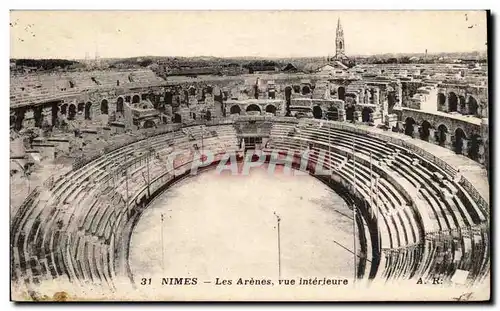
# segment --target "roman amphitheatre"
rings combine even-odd
[[[10,82],[11,278],[13,290],[38,301],[54,294],[54,288],[71,288],[91,299],[104,299],[95,293],[123,294],[122,287],[139,288],[142,277],[193,277],[213,283],[216,277],[228,278],[331,277],[367,282],[385,282],[405,280],[472,286],[487,281],[490,274],[489,142],[487,64],[470,61],[449,61],[346,65],[342,42],[337,44],[337,56],[318,64],[299,66],[293,63],[280,67],[260,64],[249,69],[233,63],[217,68],[179,66],[173,69],[163,65],[126,69],[93,67],[85,70],[53,70],[32,73],[12,66]],[[263,155],[265,164],[247,176],[215,175],[214,166],[208,166],[195,176],[190,174],[191,166],[210,152],[217,155],[233,152],[239,165],[244,165],[247,153]],[[275,154],[286,156],[289,166],[307,173],[293,178],[280,171],[270,176],[265,169]],[[281,225],[280,259],[276,252],[277,224]],[[172,168],[165,163],[172,152],[179,153]],[[318,167],[331,172],[317,175]],[[306,153],[306,166],[300,166]]]

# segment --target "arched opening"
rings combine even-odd
[[[369,122],[371,118],[370,116],[373,112],[372,108],[366,107],[362,109],[362,122]]]
[[[195,87],[191,86],[188,88],[188,91],[190,96],[194,96],[196,95],[196,91]]]
[[[343,100],[345,100],[345,87],[341,87],[343,86],[339,87],[337,91],[338,91],[338,99]]]
[[[346,108],[346,120],[351,121],[351,122],[354,121],[354,117],[355,107],[354,105],[351,105]]]
[[[457,112],[458,106],[458,98],[456,94],[452,92],[450,92],[448,97],[449,109],[448,111],[451,112]]]
[[[60,112],[62,115],[66,115],[67,114],[67,110],[68,104],[64,104],[63,105],[62,104],[60,108]]]
[[[431,124],[427,121],[423,121],[421,126],[420,129],[420,139],[424,140],[425,141],[429,141],[430,132]]]
[[[292,88],[292,87],[289,86],[285,88],[285,100],[286,100],[288,104],[290,100],[291,100]]]
[[[478,115],[478,104],[475,98],[471,96],[469,96],[469,99],[467,104],[468,110],[468,114],[470,115],[474,115],[474,116]]]
[[[170,92],[166,92],[165,95],[165,104],[168,105],[172,106],[173,98],[173,94]]]
[[[246,108],[246,112],[249,113],[261,113],[261,110],[259,106],[255,104],[251,104]]]
[[[339,118],[338,113],[338,108],[331,106],[333,107],[329,107],[327,112],[326,114],[326,118],[329,120],[338,121]]]
[[[35,122],[35,127],[37,127],[41,128],[43,123],[43,120],[42,107],[37,107],[33,109],[34,118]]]
[[[446,135],[448,134],[448,130],[446,126],[442,124],[438,126],[437,136],[436,134],[437,141],[440,146],[445,146],[446,140]]]
[[[101,114],[108,114],[108,101],[105,99],[104,98],[101,102]]]
[[[123,113],[124,111],[124,99],[122,97],[118,97],[117,101],[116,110],[117,113]]]
[[[176,113],[175,115],[174,113],[173,122],[174,123],[181,123],[182,121],[181,115]]]
[[[290,114],[291,96],[292,92],[292,88],[289,86],[288,85],[285,89],[285,93],[286,107],[286,114],[288,115]]]
[[[139,103],[140,101],[140,96],[136,94],[137,95],[133,95],[132,99],[132,103]]]
[[[311,90],[309,86],[308,85],[304,85],[306,86],[303,86],[302,91],[302,95],[306,95],[312,92],[311,91]]]
[[[79,114],[83,113],[85,108],[85,103],[83,102],[79,103],[78,104],[77,110]]]
[[[388,114],[392,114],[393,112],[394,107],[396,103],[396,92],[390,92],[387,97],[388,101]]]
[[[22,129],[23,121],[25,117],[25,109],[21,108],[22,109],[17,109],[15,112],[15,118],[16,116],[15,125],[15,130],[17,130],[18,131]]]
[[[239,114],[241,113],[241,109],[239,105],[234,105],[230,107],[230,114]]]
[[[466,101],[464,96],[461,95],[458,97],[459,101],[460,112],[464,114],[468,113],[467,112]]]
[[[74,104],[70,104],[68,110],[68,120],[74,120],[76,113],[76,106]]]
[[[154,121],[150,120],[146,120],[144,123],[144,128],[152,128],[156,127],[156,125]]]
[[[370,89],[370,103],[376,105],[380,104],[379,103],[379,93],[377,88],[374,88]]]
[[[438,93],[437,98],[438,110],[443,111],[445,110],[446,96],[442,93]]]
[[[131,96],[130,95],[126,95],[125,98],[125,102],[130,103],[131,101]]]
[[[87,102],[85,106],[84,114],[84,118],[87,120],[91,120],[91,108],[92,104],[91,102]]]
[[[477,135],[473,135],[471,138],[470,142],[470,146],[468,152],[468,154],[469,158],[470,158],[477,161],[479,158],[479,149],[481,144],[483,144],[483,142],[481,136]]]
[[[273,105],[267,105],[265,109],[266,113],[270,113],[274,115],[276,114],[276,110],[277,110],[275,106]]]
[[[294,93],[300,93],[301,90],[300,85],[293,85],[293,89]]]
[[[314,106],[313,109],[313,117],[316,119],[321,119],[323,116],[323,111],[321,107],[319,106]]]
[[[57,104],[53,104],[51,108],[51,121],[52,126],[57,126],[59,121],[58,122],[58,118],[59,106]]]
[[[413,137],[414,127],[415,123],[416,123],[414,119],[410,117],[407,117],[405,121],[405,135],[407,135],[411,137]]]
[[[464,131],[460,128],[457,128],[455,131],[453,147],[453,150],[458,154],[462,154],[463,148],[463,140],[466,139],[466,135]]]
[[[205,118],[207,121],[211,121],[212,117],[211,116],[211,112],[209,109],[207,112],[206,110]]]
[[[346,94],[345,99],[344,101],[346,106],[348,105],[352,105],[352,106],[356,105],[356,99],[354,95],[352,95]]]
[[[192,116],[193,120],[196,120],[196,116],[197,118],[196,113],[192,113]]]

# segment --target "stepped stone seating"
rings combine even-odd
[[[10,97],[11,105],[27,104],[32,102],[71,95],[77,95],[84,92],[98,88],[116,88],[118,80],[121,87],[131,87],[160,85],[166,82],[150,70],[143,69],[141,70],[115,71],[108,70],[84,72],[68,72],[52,74],[46,74],[40,73],[15,76],[11,76],[10,81]]]
[[[366,202],[365,206],[355,207],[368,212],[370,219],[358,218],[361,255],[358,262],[361,276],[365,278],[375,277],[384,279],[422,277],[429,279],[438,275],[449,280],[457,267],[469,271],[469,280],[484,276],[489,264],[488,233],[484,224],[488,217],[487,211],[473,199],[469,188],[456,178],[456,171],[442,163],[412,152],[407,148],[386,141],[381,136],[367,135],[365,131],[340,128],[332,121],[321,125],[276,118],[269,130],[270,139],[263,151],[270,153],[276,150],[290,151],[298,155],[308,152],[310,163],[322,162],[324,169],[330,169],[344,187],[354,186],[354,193],[360,202]],[[147,139],[135,140],[107,148],[105,154],[91,155],[73,170],[58,179],[47,189],[35,189],[13,217],[12,226],[17,229],[11,238],[14,275],[29,284],[39,282],[45,278],[66,278],[77,283],[92,283],[113,288],[115,284],[116,238],[124,235],[126,225],[137,212],[136,207],[146,195],[148,186],[144,176],[149,169],[150,190],[152,194],[169,181],[191,167],[182,165],[190,162],[197,153],[193,145],[200,147],[203,134],[203,149],[219,152],[238,149],[237,129],[232,123],[212,125],[194,126],[176,131],[150,132]],[[175,163],[182,167],[181,172],[168,171],[164,162],[172,151],[185,151]],[[381,239],[378,249],[370,238],[371,227],[375,223]],[[380,260],[379,266],[373,264],[377,256]],[[376,177],[379,181],[375,187],[371,184]]]
[[[403,268],[402,275],[413,275],[417,266],[418,258],[423,258],[430,253],[417,246],[418,240],[419,221],[424,221],[424,227],[439,230],[454,230],[475,224],[473,217],[477,219],[484,219],[484,214],[479,212],[470,202],[460,191],[460,185],[446,180],[443,184],[445,190],[437,191],[438,187],[442,189],[433,176],[440,175],[449,176],[453,174],[452,170],[445,171],[420,156],[412,158],[401,152],[404,148],[391,148],[392,144],[386,144],[369,137],[353,137],[353,134],[335,133],[322,128],[309,131],[307,126],[296,130],[297,124],[291,122],[287,124],[274,124],[271,134],[274,146],[288,150],[299,150],[309,143],[305,133],[309,134],[310,140],[333,145],[331,149],[340,146],[347,151],[352,149],[353,140],[355,139],[355,150],[366,155],[371,153],[372,157],[378,165],[378,159],[389,163],[389,167],[406,179],[415,187],[426,202],[428,211],[416,219],[410,210],[400,215],[397,207],[401,205],[400,196],[394,194],[398,191],[391,191],[383,187],[379,190],[383,199],[378,211],[385,216],[390,210],[387,205],[396,207],[392,218],[388,222],[385,218],[384,223],[387,230],[382,229],[379,221],[379,226],[382,236],[389,237],[390,244],[387,248],[400,247],[404,245],[392,245],[403,241],[411,248],[396,256],[392,252],[384,261],[388,267],[398,262],[408,262],[407,258],[411,258],[410,263],[411,268]],[[462,240],[458,239],[454,247],[456,254],[454,260],[458,262],[464,262],[459,254],[468,254],[470,247],[466,247]],[[347,169],[346,178],[353,180],[353,166],[351,162],[341,164],[342,169]],[[358,166],[356,178],[362,180],[367,180],[366,166]],[[443,254],[449,250],[443,245],[437,247],[431,243],[432,254]],[[428,271],[432,272],[439,259],[431,263],[427,262]],[[393,244],[389,232],[398,234]],[[394,196],[387,197],[383,195],[390,192]],[[393,198],[392,204],[385,204]],[[388,276],[393,273],[389,271],[384,276]],[[288,139],[294,142],[284,143]],[[385,148],[376,148],[381,145]]]
[[[153,136],[145,141],[140,141],[111,151],[106,155],[84,165],[56,181],[42,202],[35,191],[31,199],[24,202],[33,205],[20,208],[23,212],[12,221],[22,229],[13,239],[15,258],[14,269],[19,276],[27,275],[27,283],[37,283],[41,277],[65,277],[78,283],[83,282],[113,286],[112,264],[114,255],[110,254],[110,239],[114,230],[119,227],[115,220],[122,221],[125,204],[123,189],[124,178],[114,178],[109,174],[120,169],[125,159],[135,153],[146,156],[148,149],[159,153],[172,146],[172,137],[176,147],[188,149],[189,141],[185,135],[168,134]],[[132,174],[130,189],[132,193],[146,184],[138,181],[138,176],[145,171],[146,161],[142,160],[135,163],[135,170]],[[152,180],[161,176],[165,169],[162,161],[151,155],[150,168]],[[220,130],[221,137],[236,142],[236,132],[229,126],[222,126]],[[41,264],[37,264],[39,258],[27,254],[52,254],[40,260]],[[220,142],[213,140],[213,144],[219,146]],[[103,200],[105,193],[111,194]],[[217,128],[213,133],[219,134]],[[19,246],[23,247],[21,252]]]

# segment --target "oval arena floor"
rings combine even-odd
[[[312,176],[301,176],[279,170],[270,173],[265,165],[259,168],[253,168],[248,176],[232,176],[229,172],[218,173],[215,168],[182,180],[155,199],[141,217],[132,234],[129,259],[130,266],[136,285],[142,278],[175,277],[197,277],[199,282],[208,281],[214,282],[216,278],[236,280],[241,277],[257,277],[278,279],[279,270],[277,218],[274,213],[280,216],[281,278],[318,277],[339,278],[352,278],[354,272],[353,259],[353,232],[352,211],[338,194]]]

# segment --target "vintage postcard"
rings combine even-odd
[[[10,245],[11,301],[489,301],[491,278],[489,155],[488,11],[10,11]]]

